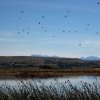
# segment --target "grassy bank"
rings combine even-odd
[[[0,69],[0,76],[8,76],[23,77],[57,77],[69,75],[98,75],[99,77],[100,73],[100,69],[92,68],[80,68],[66,69],[45,69],[31,68],[9,68],[5,69]]]
[[[69,80],[62,83],[61,84],[58,80],[54,80],[57,82],[53,83],[51,81],[51,85],[50,86],[46,86],[44,82],[39,81],[40,86],[38,87],[37,83],[33,81],[33,82],[28,81],[26,82],[20,81],[22,82],[17,84],[19,85],[17,87],[13,87],[6,85],[2,85],[0,88],[0,100],[100,100],[100,84],[98,79],[95,79],[95,82],[94,82],[90,84],[86,83],[81,81],[79,84],[73,85],[71,84]]]

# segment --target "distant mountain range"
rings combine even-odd
[[[89,56],[85,58],[83,57],[81,57],[81,60],[100,60],[100,58],[99,58],[95,56]]]
[[[89,56],[87,57],[82,57],[79,59],[84,60],[100,60],[100,58],[95,56]],[[30,56],[37,57],[42,57],[49,58],[47,57],[59,58],[59,57],[55,55],[51,56],[38,54],[33,54]]]
[[[33,54],[30,56],[37,57],[50,57],[57,58],[59,57],[55,55],[51,56],[38,54]]]

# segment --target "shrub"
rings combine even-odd
[[[52,67],[47,65],[42,65],[40,66],[39,67],[39,68],[48,69],[52,69]]]
[[[38,86],[36,82],[34,80],[33,82],[29,81],[23,82],[22,80],[20,83],[19,82],[17,87],[12,87],[8,85],[2,85],[0,88],[0,100],[100,100],[100,84],[98,80],[97,80],[91,84],[86,83],[81,81],[80,84],[74,85],[71,84],[69,80],[64,82],[64,83],[59,82],[56,78],[55,83],[52,83],[51,81],[51,85],[47,86],[46,86],[44,82],[38,81],[40,85]]]

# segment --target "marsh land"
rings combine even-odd
[[[68,76],[69,74],[69,77],[72,76],[74,77],[78,75],[79,76],[85,76],[83,75],[90,76],[88,75],[99,76],[100,74],[100,61],[84,61],[80,59],[74,58],[50,58],[38,57],[24,56],[2,57],[4,56],[0,57],[0,72],[1,84],[3,81],[3,83],[0,87],[0,100],[100,100],[100,82],[99,78],[96,78],[95,81],[89,83],[83,82],[85,81],[80,81],[80,84],[78,84],[74,85],[72,80],[71,79],[66,81],[64,78],[64,82],[56,79],[57,77]],[[51,81],[50,83],[49,77],[53,77],[55,80],[56,78],[55,82]],[[10,84],[7,83],[7,77],[12,78],[9,80]],[[48,82],[46,79],[46,82],[41,81],[42,79],[43,78],[48,79]],[[35,80],[27,81],[28,77],[32,79],[32,78]],[[14,88],[13,85],[14,85],[13,81],[15,81],[17,85]],[[40,80],[36,82],[35,79],[39,78]],[[50,85],[47,86],[46,83],[47,81]],[[17,77],[20,81],[19,83],[18,79],[16,82]],[[74,78],[77,82],[79,81]],[[21,78],[23,80],[20,80],[20,76]],[[13,76],[14,79],[12,79]],[[86,78],[86,79],[90,80],[87,78]],[[89,77],[92,78],[94,77]],[[24,79],[25,77],[25,81]]]
[[[70,75],[100,75],[100,63],[99,59],[98,61],[84,61],[80,59],[76,58],[60,58],[46,57],[48,58],[44,57],[40,57],[24,56],[1,56],[0,59],[0,76],[7,76],[24,77],[56,77]]]

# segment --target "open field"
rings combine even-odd
[[[68,75],[100,75],[100,61],[83,61],[79,59],[75,58],[48,58],[38,57],[24,56],[26,57],[22,56],[15,56],[17,57],[13,56],[15,57],[0,57],[0,76],[8,76],[25,77],[56,77]]]

